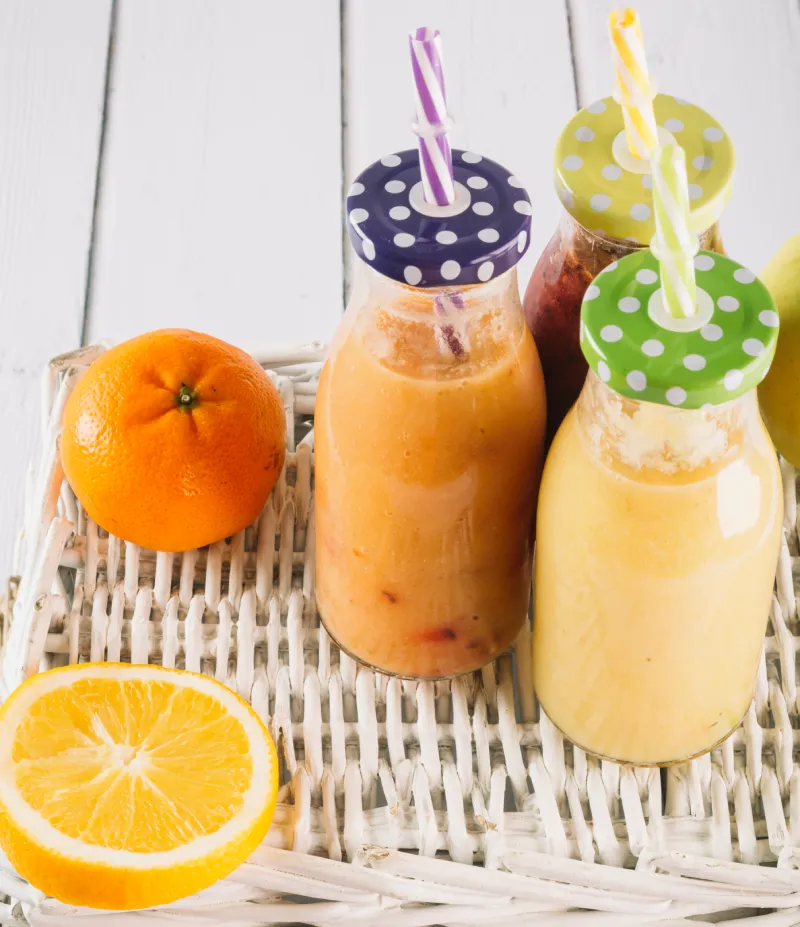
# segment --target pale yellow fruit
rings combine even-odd
[[[10,696],[0,711],[0,844],[17,871],[36,887],[66,903],[108,909],[145,908],[197,892],[233,871],[263,840],[274,812],[278,785],[278,766],[274,743],[255,712],[231,690],[207,676],[154,666],[88,663],[33,676]]]
[[[777,304],[780,326],[776,353],[769,373],[757,390],[764,420],[773,442],[781,454],[796,467],[800,467],[800,234],[796,234],[783,245],[768,264],[761,277]]]

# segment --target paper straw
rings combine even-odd
[[[658,144],[657,128],[653,108],[654,90],[650,82],[638,14],[635,9],[614,10],[609,16],[609,29],[616,76],[617,90],[615,97],[622,107],[627,140],[630,153],[639,159],[646,159]]]
[[[679,145],[671,143],[657,147],[650,158],[653,183],[652,191],[656,230],[654,252],[659,260],[664,307],[675,318],[693,317],[697,310],[697,294],[693,259],[698,249],[697,238],[691,232],[689,226],[690,213],[685,153]]]
[[[469,346],[467,332],[461,317],[464,306],[463,299],[459,293],[454,293],[437,295],[434,300],[434,312],[443,320],[436,325],[437,340],[441,351],[451,353],[455,358],[460,358],[467,353]]]
[[[448,136],[451,121],[447,111],[441,48],[441,39],[439,31],[426,27],[422,27],[409,34],[409,39],[412,69],[415,89],[416,119],[414,130],[419,139],[419,154],[424,196],[425,201],[432,205],[444,206],[454,203],[455,195],[451,152]]]

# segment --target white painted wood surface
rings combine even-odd
[[[0,460],[0,572],[3,583],[11,568],[13,542],[21,527],[24,478],[36,448],[39,425],[39,379],[48,358],[77,346],[81,338],[103,102],[111,0],[1,0],[0,5],[0,433],[3,445]]]
[[[342,311],[342,188],[364,165],[387,151],[414,144],[406,31],[420,24],[436,25],[444,34],[449,99],[455,120],[454,144],[479,150],[510,166],[527,184],[534,206],[532,250],[521,268],[521,285],[555,225],[560,208],[551,188],[551,153],[556,135],[576,105],[609,93],[611,82],[605,19],[613,0],[409,0],[401,5],[378,0],[305,0],[292,4],[258,0],[117,0],[108,100],[103,96],[113,0],[0,0],[0,425],[6,442],[0,465],[0,576],[11,568],[11,542],[19,523],[24,468],[32,455],[39,368],[49,356],[77,345],[82,337],[118,340],[157,326],[189,324],[249,347],[329,338]],[[782,241],[795,231],[800,197],[794,162],[800,143],[800,8],[795,0],[640,0],[650,67],[660,86],[705,106],[728,128],[738,148],[735,193],[724,218],[725,243],[732,255],[758,270]],[[88,256],[92,257],[87,316],[84,320]],[[97,193],[97,222],[92,235],[92,214]],[[103,121],[106,133],[97,170]]]
[[[171,326],[195,328],[243,345],[290,343],[331,337],[342,293],[340,204],[342,197],[340,106],[339,4],[328,0],[282,3],[259,0],[119,0],[104,162],[101,177],[99,219],[90,302],[90,337],[126,338],[147,329]]]

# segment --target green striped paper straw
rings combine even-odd
[[[695,315],[697,308],[697,294],[693,259],[698,249],[697,238],[691,232],[689,226],[690,213],[685,153],[680,145],[669,143],[657,147],[651,155],[652,189],[656,232],[653,250],[659,261],[664,308],[675,318],[687,318]]]

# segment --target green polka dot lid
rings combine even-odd
[[[611,96],[585,107],[571,119],[559,137],[555,152],[555,187],[561,201],[578,222],[588,229],[619,239],[626,239],[647,245],[655,232],[652,203],[650,166],[647,161],[634,158],[628,150],[621,107]],[[660,143],[676,142],[686,151],[692,230],[699,234],[718,220],[730,195],[735,159],[733,145],[722,127],[705,110],[672,96],[658,94],[653,102]]]
[[[621,395],[644,401],[690,409],[727,402],[755,388],[766,375],[774,355],[778,332],[778,316],[775,303],[764,284],[750,271],[726,257],[701,250],[694,258],[697,286],[697,313],[686,319],[671,318],[663,304],[658,260],[649,249],[631,254],[606,268],[586,291],[581,312],[580,340],[584,355],[595,374]]]

